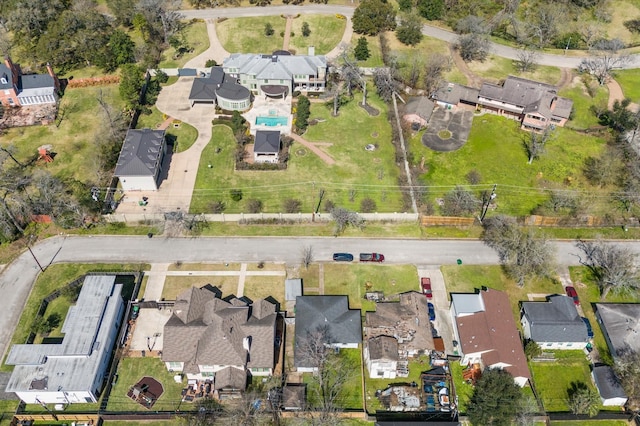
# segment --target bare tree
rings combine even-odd
[[[305,269],[309,269],[308,268],[313,261],[314,256],[313,253],[313,247],[311,246],[304,246],[302,250],[302,264],[304,265]]]
[[[516,414],[515,424],[518,426],[532,426],[536,425],[535,418],[538,412],[541,411],[538,406],[534,397],[530,395],[522,397],[519,401],[518,408]]]
[[[363,92],[363,105],[366,105],[366,82],[363,77],[362,73],[357,63],[351,60],[345,51],[339,56],[342,63],[340,69],[340,75],[344,83],[348,96],[353,97],[353,92],[356,88],[360,88]]]
[[[354,227],[361,230],[364,226],[364,219],[355,212],[339,207],[335,207],[330,212],[331,216],[335,223],[334,228],[334,236],[340,235],[348,226]]]
[[[537,158],[544,153],[544,149],[546,144],[550,141],[553,135],[553,131],[550,125],[540,133],[533,131],[530,132],[523,137],[523,144],[528,155],[528,164],[532,164],[533,160]]]
[[[181,423],[187,426],[207,426],[219,424],[219,421],[224,410],[217,400],[210,398],[204,398],[199,400],[195,404],[195,409],[182,419]]]
[[[400,90],[400,85],[396,76],[396,70],[394,65],[390,67],[382,68],[376,68],[374,72],[374,83],[376,87],[378,95],[386,102],[390,102],[394,93],[398,93]]]
[[[451,58],[439,53],[431,53],[427,55],[424,67],[423,81],[425,90],[429,96],[433,94],[444,85],[444,81],[443,74],[451,69]]]
[[[490,247],[497,251],[502,265],[507,275],[514,279],[520,287],[524,286],[526,280],[534,276],[550,276],[553,270],[553,263],[554,253],[552,247],[543,236],[538,236],[531,230],[521,230],[513,218],[501,215],[488,218],[483,221],[484,230],[481,239]]]
[[[518,59],[515,63],[517,69],[521,72],[525,72],[533,70],[539,57],[539,53],[531,48],[526,46],[520,49],[519,48],[517,55]]]
[[[527,18],[530,33],[538,40],[538,47],[542,48],[549,44],[558,33],[558,30],[564,17],[564,13],[562,9],[559,5],[552,3],[542,4],[535,8],[533,8],[530,14]]]
[[[636,418],[640,417],[640,353],[629,350],[625,350],[620,353],[614,354],[614,371],[629,399],[628,400],[625,408],[632,412]]]
[[[624,43],[617,38],[612,40],[601,40],[595,43],[591,51],[593,56],[583,59],[580,64],[579,70],[588,72],[596,78],[600,85],[606,84],[611,77],[612,71],[621,67],[630,61],[630,55],[625,53],[619,53],[620,49],[624,48]]]
[[[469,191],[460,186],[456,186],[456,188],[444,195],[443,213],[448,216],[462,216],[470,214],[477,210],[480,203],[478,199]]]
[[[576,247],[582,251],[583,256],[579,256],[580,263],[585,266],[591,271],[596,282],[600,290],[602,300],[605,299],[610,291],[617,293],[636,293],[640,287],[638,268],[636,264],[636,254],[626,247],[618,246],[614,244],[609,244],[599,239],[594,241],[577,240]]]
[[[463,60],[467,62],[474,61],[484,61],[487,57],[489,53],[489,41],[486,35],[464,34],[459,36],[455,44],[455,46]]]

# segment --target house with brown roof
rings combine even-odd
[[[213,381],[214,389],[219,392],[237,392],[245,389],[247,376],[268,376],[272,374],[275,361],[275,352],[276,306],[267,300],[259,299],[250,304],[237,298],[221,299],[215,288],[204,287],[200,288],[193,287],[179,294],[176,300],[172,315],[164,327],[164,345],[162,353],[162,360],[169,371],[184,373],[188,379]]]
[[[475,293],[451,293],[451,300],[450,310],[453,321],[456,339],[459,343],[462,358],[460,362],[463,366],[478,363],[484,368],[502,368],[511,374],[518,385],[523,386],[529,381],[531,377],[519,332],[514,318],[509,299],[506,293],[491,288],[484,288]]]
[[[420,292],[410,291],[400,295],[400,302],[376,302],[376,311],[365,313],[364,336],[364,357],[371,378],[394,378],[398,376],[406,376],[407,360],[420,355],[431,353],[435,348],[429,317],[427,299]]]

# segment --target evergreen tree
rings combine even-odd
[[[423,17],[429,20],[437,20],[442,18],[444,14],[445,10],[445,5],[444,0],[419,0],[417,5],[419,14]]]
[[[354,52],[355,58],[360,61],[366,61],[370,56],[370,52],[368,46],[368,41],[366,37],[362,36],[358,39]]]

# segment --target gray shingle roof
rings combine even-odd
[[[625,351],[640,352],[640,304],[636,303],[599,303],[595,305],[596,307],[596,313],[606,334],[611,353],[615,356]]]
[[[537,342],[584,342],[588,341],[587,328],[577,311],[572,298],[564,295],[556,295],[548,298],[548,302],[523,302],[522,307],[524,314],[529,322],[531,330],[531,339]]]
[[[405,108],[405,114],[415,114],[428,121],[433,111],[435,104],[425,96],[421,96],[417,97],[414,97],[409,100]]]
[[[165,130],[137,129],[133,129],[128,131],[116,166],[115,173],[115,177],[140,176],[156,176],[158,172],[163,154],[165,139],[164,141]]]
[[[475,104],[478,99],[479,89],[474,88],[453,83],[449,83],[434,93],[433,98],[442,102],[455,105],[462,101]]]
[[[246,386],[247,376],[245,371],[236,368],[228,367],[218,371],[215,375],[215,380],[214,389],[218,390],[223,389],[237,389],[244,390]]]
[[[267,131],[257,130],[256,133],[254,145],[254,153],[278,153],[280,148],[280,131]]]
[[[163,361],[183,362],[196,365],[233,365],[251,368],[272,368],[274,364],[274,348],[276,309],[274,304],[263,299],[257,300],[250,305],[238,299],[232,299],[231,303],[218,298],[218,293],[205,287],[197,288],[193,287],[178,295],[174,309],[174,313],[166,323],[164,329],[164,344],[162,356]]]
[[[0,81],[0,90],[11,89],[13,88],[13,84],[12,79],[13,77],[12,70],[3,63],[0,63],[0,78],[4,78],[6,80],[6,84]]]
[[[51,89],[55,87],[55,82],[52,76],[48,74],[32,74],[28,75],[22,75],[20,81],[20,85],[23,90],[43,88],[47,88]]]
[[[592,372],[595,383],[602,398],[606,399],[613,398],[627,398],[627,396],[612,368],[607,365],[599,365],[594,367]]]
[[[479,96],[523,107],[528,106],[541,100],[543,94],[548,92],[557,93],[557,87],[548,84],[525,79],[513,76],[508,76],[502,86],[488,83],[484,83],[480,90]]]
[[[308,333],[327,326],[330,339],[329,344],[358,344],[362,342],[362,334],[360,310],[349,309],[347,296],[298,296],[296,300],[296,319],[295,334],[296,344],[294,354],[294,364],[298,367],[312,367],[300,352],[298,342],[304,342]]]

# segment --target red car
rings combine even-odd
[[[422,291],[428,299],[432,299],[432,290],[430,278],[426,277],[422,277],[421,280],[421,285]]]
[[[578,295],[574,287],[570,286],[567,286],[565,289],[567,296],[571,297],[573,299],[574,303],[576,306],[580,305]]]

